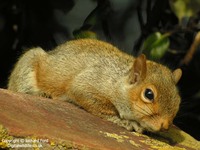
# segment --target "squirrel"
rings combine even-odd
[[[80,39],[76,40],[71,40],[59,45],[53,50],[46,52],[40,47],[30,49],[21,56],[13,69],[9,78],[8,85],[8,89],[13,91],[36,95],[49,97],[53,99],[60,99],[77,105],[92,114],[117,124],[131,131],[135,131],[139,133],[146,131],[155,132],[167,130],[173,122],[173,120],[178,112],[181,99],[177,86],[176,86],[182,75],[182,71],[178,68],[173,71],[161,64],[153,61],[147,60],[145,55],[142,54],[137,57],[127,54],[111,44],[100,40],[90,39]]]

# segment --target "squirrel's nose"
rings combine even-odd
[[[161,126],[160,130],[163,131],[167,131],[169,129],[169,125],[170,125],[168,120],[162,120],[161,125]]]

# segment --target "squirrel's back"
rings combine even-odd
[[[52,51],[49,52],[50,57],[49,58],[54,61],[55,59],[57,64],[58,63],[72,64],[71,66],[75,65],[76,69],[80,64],[81,67],[85,66],[85,67],[89,66],[100,65],[105,65],[109,67],[116,67],[116,69],[120,68],[120,70],[121,70],[125,69],[121,67],[123,67],[127,68],[127,65],[132,65],[133,61],[133,57],[119,50],[119,49],[112,45],[108,43],[101,41],[93,39],[81,39],[77,40],[73,40],[62,44]]]
[[[102,41],[91,39],[80,39],[76,40],[69,41],[58,46],[54,50],[47,52],[44,51],[40,48],[34,48],[29,50],[20,58],[11,74],[8,86],[8,89],[20,92],[27,93],[38,93],[57,97],[59,95],[63,95],[66,89],[79,74],[85,73],[85,78],[89,80],[96,80],[97,84],[101,79],[101,86],[105,88],[110,88],[108,83],[103,82],[106,80],[111,82],[110,85],[122,76],[128,72],[131,67],[135,58],[121,51],[114,46],[108,43]]]

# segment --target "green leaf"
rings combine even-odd
[[[83,31],[81,30],[77,30],[73,32],[73,34],[75,38],[75,39],[88,38],[94,39],[98,39],[97,34],[94,32],[87,30]]]
[[[169,2],[171,9],[177,17],[179,20],[180,23],[184,18],[188,18],[197,14],[200,10],[200,0],[169,0]]]
[[[149,36],[148,37],[143,44],[142,50],[143,49],[144,50],[151,49],[153,43],[156,41],[162,36],[161,33],[157,32],[154,33]]]
[[[142,52],[146,55],[148,59],[155,60],[161,59],[164,56],[168,49],[170,44],[169,37],[168,39],[169,34],[163,34],[163,36],[160,32],[156,32],[152,34],[144,41],[142,48]]]
[[[166,38],[163,38],[160,40],[154,45],[153,46],[153,47],[150,53],[150,59],[154,59],[153,60],[157,59],[161,59],[165,54],[168,49],[170,44],[169,39],[165,37]]]

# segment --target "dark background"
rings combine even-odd
[[[178,85],[182,98],[182,102],[180,110],[174,122],[179,127],[200,141],[200,83],[200,55],[199,46],[196,50],[192,58],[188,64],[180,64],[185,56],[194,40],[196,35],[200,28],[200,14],[187,18],[185,25],[181,24],[176,16],[172,11],[168,0],[109,0],[39,0],[0,0],[0,88],[6,88],[7,80],[13,66],[22,52],[28,48],[39,46],[48,51],[52,49],[59,44],[65,41],[79,37],[86,37],[97,36],[97,38],[112,43],[124,51],[130,54],[136,55],[141,52],[141,46],[145,39],[151,34],[157,31],[163,33],[174,32],[170,36],[170,45],[169,49],[159,61],[165,64],[173,69],[179,67],[183,70],[183,76]]]

